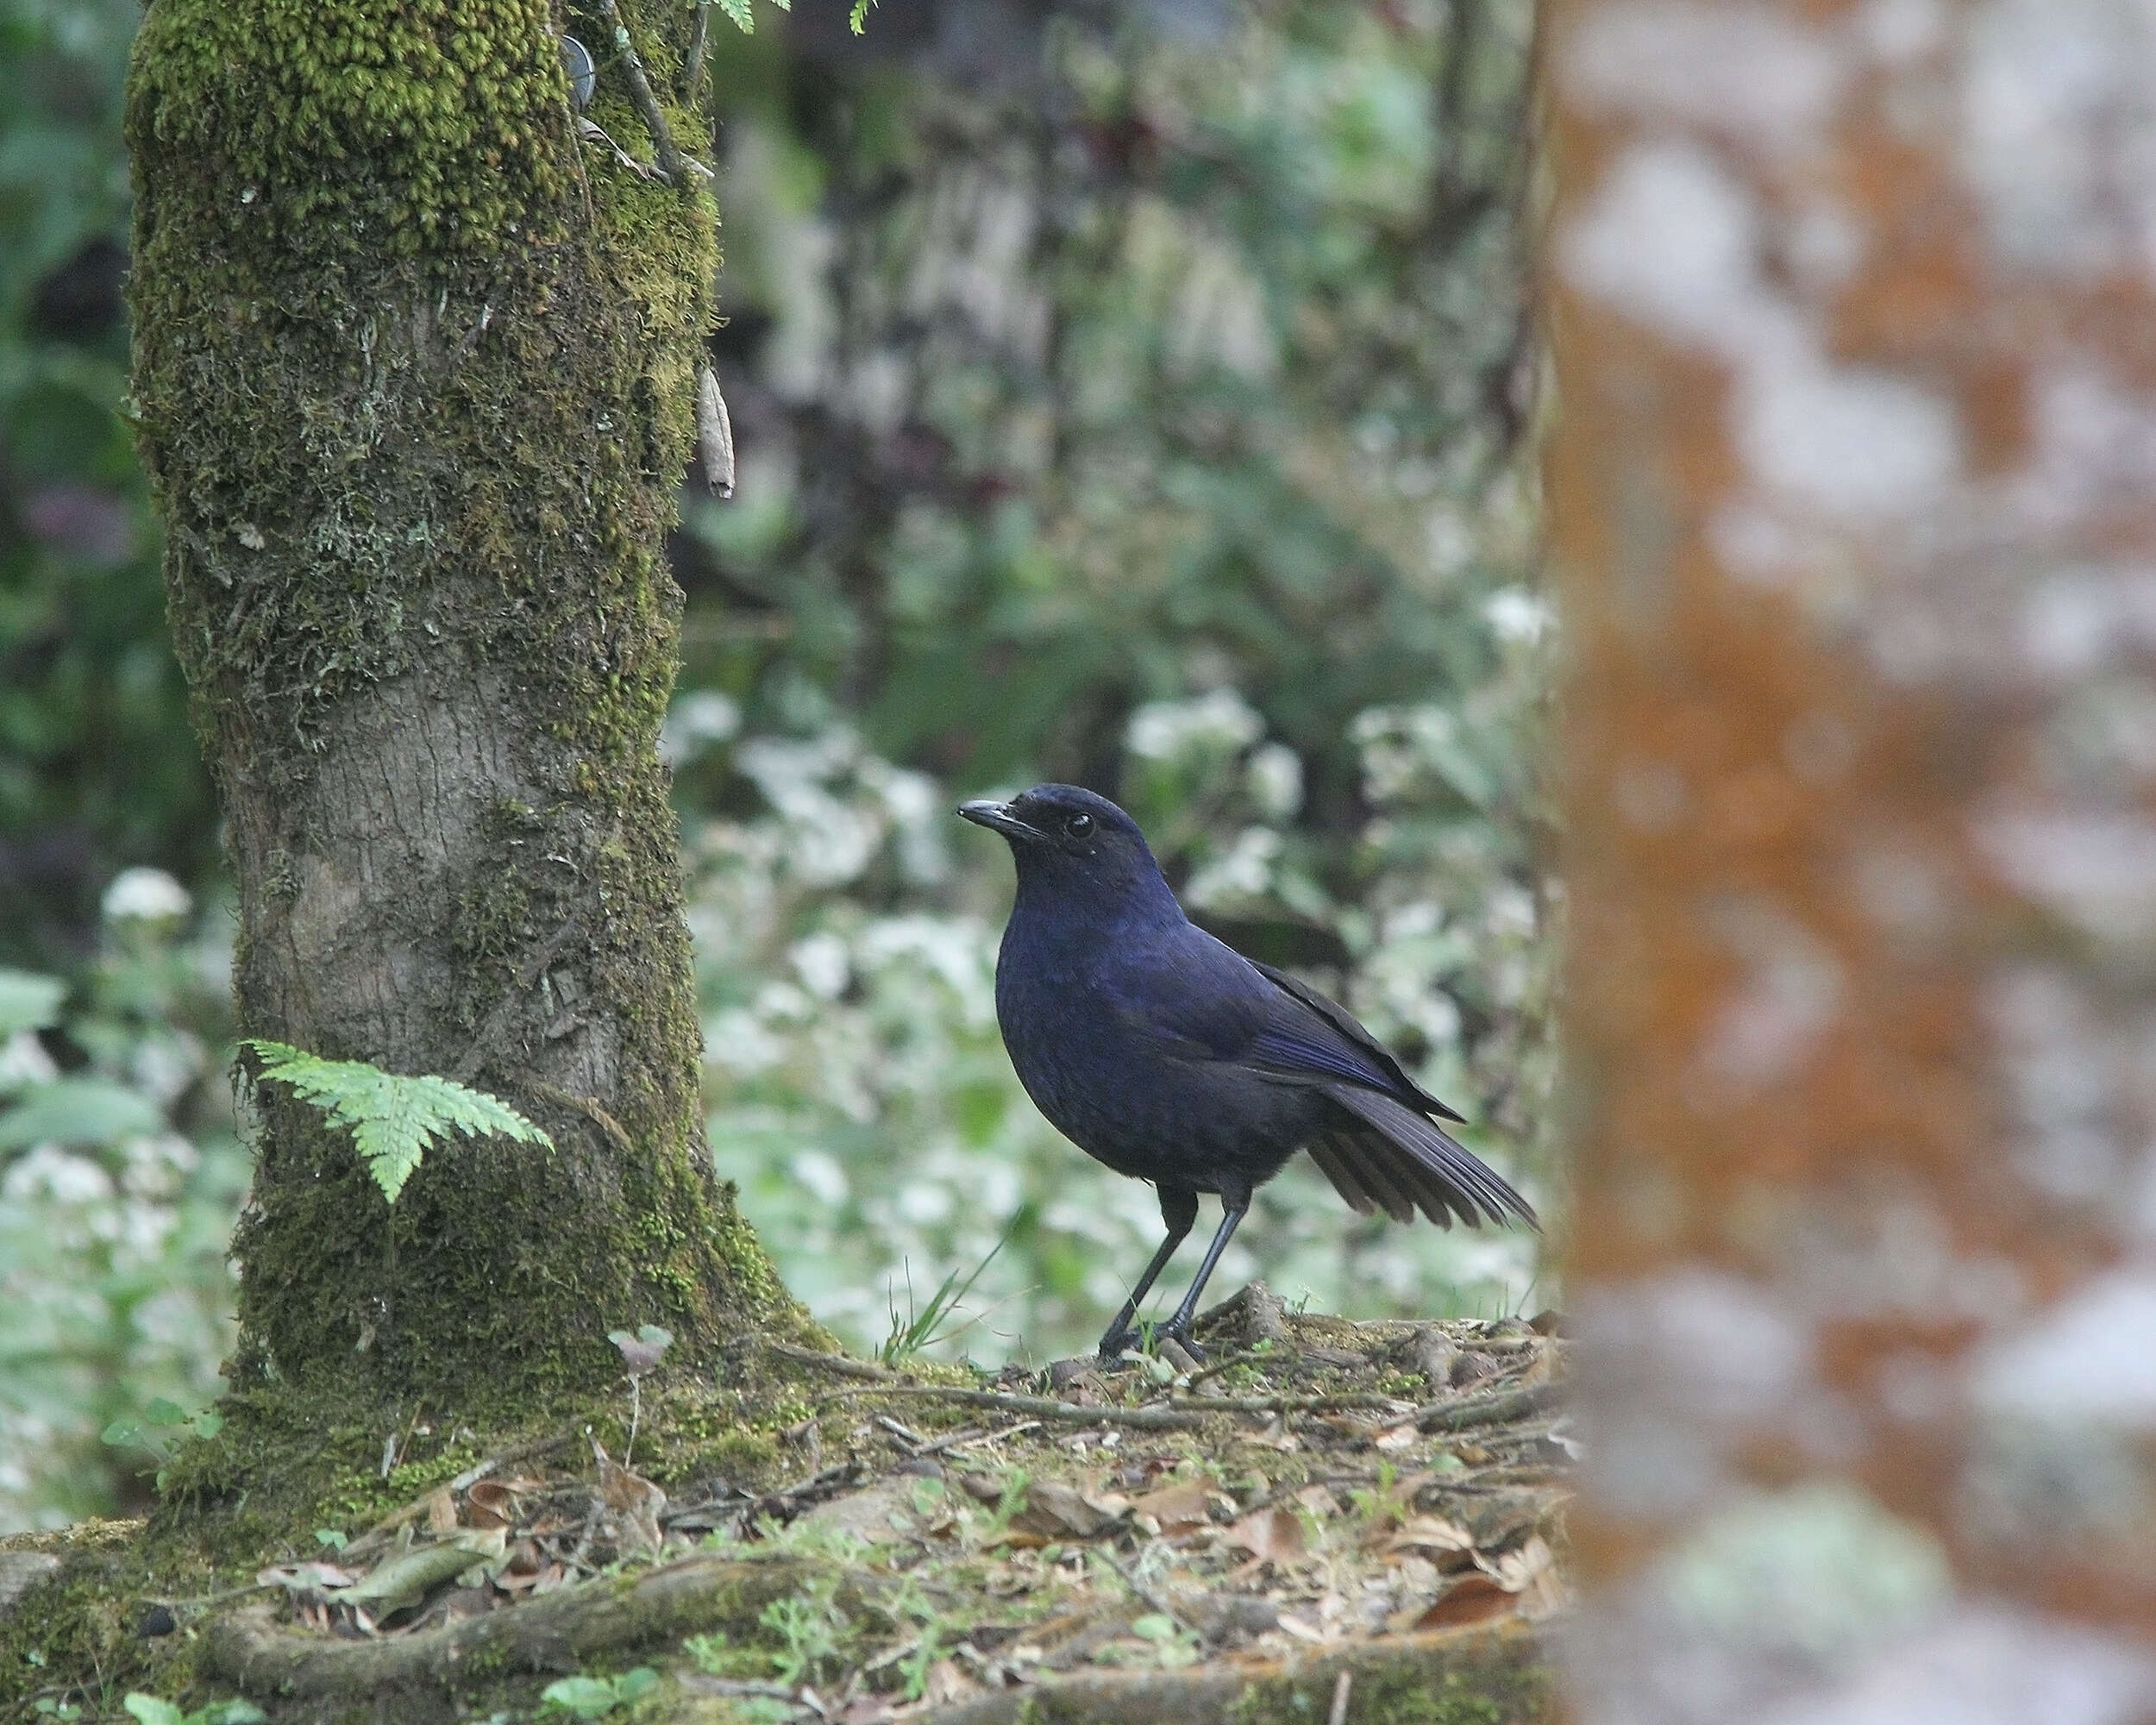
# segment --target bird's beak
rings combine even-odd
[[[1008,804],[990,800],[979,800],[962,804],[956,812],[959,816],[977,825],[999,831],[1012,840],[1038,841],[1046,836],[1012,813]]]

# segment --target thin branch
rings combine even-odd
[[[710,27],[710,0],[698,0],[687,57],[686,78],[687,105],[693,110],[700,101]]]
[[[612,29],[615,47],[620,55],[632,98],[653,140],[660,171],[671,183],[681,184],[686,160],[674,141],[668,122],[655,93],[615,0],[599,0],[600,10]]]

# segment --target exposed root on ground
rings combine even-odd
[[[669,1430],[692,1386],[643,1383],[645,1472],[617,1464],[591,1431],[470,1462],[404,1506],[371,1512],[340,1550],[297,1530],[191,1590],[169,1584],[185,1517],[162,1516],[150,1534],[45,1541],[63,1561],[0,1609],[0,1636],[45,1658],[17,1696],[113,1719],[128,1689],[186,1702],[243,1695],[281,1722],[535,1716],[548,1693],[624,1719],[998,1722],[1102,1719],[1500,1722],[1555,1716],[1537,1625],[1561,1606],[1564,1476],[1572,1449],[1558,1403],[1564,1344],[1517,1320],[1416,1325],[1290,1316],[1257,1287],[1209,1314],[1203,1332],[1218,1360],[1105,1371],[1088,1361],[948,1383],[780,1345],[768,1350],[807,1379],[761,1468],[668,1467],[714,1452]],[[141,1551],[161,1540],[165,1581]]]

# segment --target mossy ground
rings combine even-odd
[[[756,1717],[739,1684],[810,1685],[872,1717],[1094,1719],[1151,1707],[1245,1724],[1325,1717],[1342,1667],[1359,1696],[1348,1717],[1418,1725],[1498,1725],[1554,1717],[1551,1683],[1530,1630],[1502,1598],[1491,1624],[1428,1633],[1423,1600],[1454,1585],[1400,1544],[1438,1515],[1500,1552],[1543,1538],[1561,1548],[1562,1477],[1543,1411],[1454,1433],[1399,1425],[1401,1408],[1471,1407],[1549,1377],[1553,1346],[1470,1325],[1442,1328],[1490,1374],[1463,1392],[1419,1372],[1406,1327],[1292,1318],[1286,1337],[1213,1376],[1228,1396],[1315,1399],[1279,1415],[1205,1412],[1202,1395],[1177,1395],[1189,1429],[1117,1424],[1112,1408],[1169,1405],[1146,1372],[1063,1375],[1064,1416],[942,1400],[943,1389],[1002,1389],[960,1367],[891,1374],[744,1344],[724,1384],[693,1371],[644,1378],[631,1488],[595,1469],[593,1440],[615,1458],[629,1452],[627,1392],[592,1402],[570,1428],[413,1433],[385,1477],[371,1425],[321,1428],[258,1391],[230,1399],[225,1430],[174,1458],[160,1512],[147,1524],[95,1524],[33,1542],[65,1560],[0,1622],[0,1705],[27,1716],[41,1697],[108,1719],[135,1689],[193,1704],[242,1692],[281,1722],[538,1717],[549,1682],[652,1670],[660,1682],[606,1716],[645,1721]],[[489,1455],[513,1526],[500,1537],[544,1556],[578,1546],[578,1561],[538,1589],[452,1588],[378,1638],[343,1639],[318,1628],[337,1616],[276,1590],[239,1595],[265,1567],[331,1556],[316,1529],[343,1535],[355,1573],[416,1535],[371,1529],[481,1521],[480,1498],[442,1490]],[[1244,1530],[1277,1511],[1300,1529],[1268,1559],[1250,1550]],[[656,1550],[631,1534],[646,1482],[666,1493]],[[299,1451],[309,1463],[280,1482],[276,1465]]]

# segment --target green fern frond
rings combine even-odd
[[[453,1130],[474,1137],[497,1135],[553,1149],[548,1133],[496,1097],[437,1076],[393,1075],[366,1062],[329,1061],[273,1040],[251,1039],[243,1044],[262,1059],[262,1077],[285,1083],[300,1098],[350,1132],[373,1178],[392,1205],[421,1161],[427,1146]]]
[[[754,22],[750,9],[750,0],[718,0],[721,9],[744,34],[753,34]]]
[[[865,25],[867,16],[876,0],[854,0],[849,20],[849,26],[851,33],[857,36],[865,34]]]

